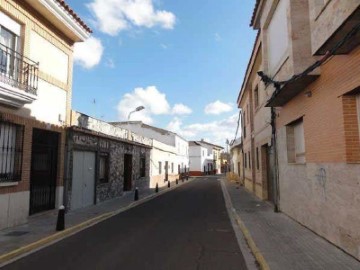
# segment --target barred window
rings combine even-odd
[[[22,156],[23,148],[23,136],[24,130],[23,126],[18,125],[6,122],[0,122],[0,182],[7,182],[20,181],[21,179]]]

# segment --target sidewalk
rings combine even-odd
[[[166,186],[159,189],[159,193],[155,193],[154,188],[139,192],[139,200],[134,202],[134,192],[127,192],[122,197],[110,200],[99,204],[68,212],[65,216],[65,231],[59,233],[55,231],[57,219],[57,211],[55,210],[40,214],[30,217],[27,224],[5,229],[0,231],[0,266],[13,258],[40,248],[46,245],[59,240],[103,220],[108,218],[113,215],[140,204],[186,183],[192,180],[190,177],[189,180],[184,182],[180,181],[178,185],[171,181],[171,189]],[[9,253],[14,253],[14,255],[8,256]],[[25,248],[25,250],[18,250]]]
[[[263,263],[264,268],[276,270],[297,270],[315,270],[322,269],[331,270],[360,269],[360,262],[330,243],[282,213],[274,213],[272,206],[266,202],[260,200],[248,192],[242,187],[230,182],[223,178],[222,183],[225,188],[224,192],[228,194],[231,200],[234,214],[239,223],[244,223],[243,233],[248,234],[248,238],[254,242],[258,254],[264,258]],[[250,245],[254,252],[254,247]]]

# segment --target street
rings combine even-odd
[[[216,177],[204,177],[196,180],[130,210],[117,215],[109,219],[17,261],[4,267],[3,270],[18,269],[150,269],[227,269],[246,269],[244,259],[239,247],[226,210],[220,184]]]

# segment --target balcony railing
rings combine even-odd
[[[38,69],[39,64],[24,56],[15,51],[8,47],[0,43],[0,81],[9,85],[16,88],[23,90],[28,93],[35,95],[37,94],[38,82]]]

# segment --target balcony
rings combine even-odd
[[[336,50],[335,54],[339,55],[343,54],[347,54],[360,44],[360,33],[359,29],[360,21],[360,5],[356,1],[352,2],[348,2],[344,1],[343,5],[350,5],[346,8],[351,10],[352,5],[357,5],[357,7],[353,13],[347,18],[343,19],[343,23],[338,27],[332,35],[328,37],[319,49],[316,50],[315,55],[324,55],[346,37],[350,32],[354,32],[354,34]],[[344,8],[343,6],[343,10],[347,10]],[[329,27],[329,25],[328,28],[333,29]]]
[[[20,108],[27,104],[31,103],[37,99],[38,77],[38,64],[6,46],[0,43],[0,103],[11,107]]]

